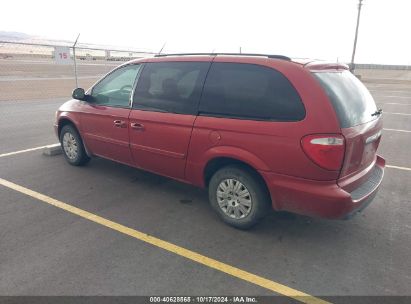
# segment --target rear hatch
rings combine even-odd
[[[340,123],[341,128],[341,132],[345,138],[345,152],[343,165],[341,170],[339,184],[347,190],[351,190],[357,186],[361,181],[365,179],[370,172],[376,160],[376,152],[380,141],[382,126],[382,122],[381,111],[378,110],[374,100],[367,88],[351,73],[345,69],[336,69],[328,70],[324,70],[312,72],[318,80],[326,92],[334,108]],[[357,177],[352,181],[353,175]]]

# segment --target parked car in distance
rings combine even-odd
[[[86,92],[80,88],[73,90],[73,99],[62,105],[56,114],[55,130],[63,149],[65,158],[73,166],[85,165],[92,156],[98,156],[208,189],[211,206],[226,223],[238,228],[245,229],[255,225],[270,209],[287,211],[310,216],[332,219],[348,218],[367,206],[375,196],[383,178],[385,162],[376,152],[381,138],[382,116],[369,92],[344,64],[292,59],[278,55],[238,54],[173,54],[130,61],[114,69]]]

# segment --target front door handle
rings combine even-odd
[[[131,123],[130,125],[132,129],[143,131],[145,129],[143,124],[139,123]]]
[[[125,121],[119,120],[114,120],[114,122],[113,122],[115,127],[124,128],[127,126]]]

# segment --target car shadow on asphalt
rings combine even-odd
[[[205,224],[212,219],[212,225],[218,225],[225,231],[231,231],[237,234],[235,231],[255,237],[257,236],[261,240],[267,238],[276,239],[279,243],[289,238],[294,239],[304,236],[308,240],[326,240],[332,243],[338,241],[339,236],[346,237],[345,232],[356,229],[351,223],[356,220],[355,218],[349,221],[331,220],[319,219],[281,211],[271,211],[261,222],[251,229],[247,231],[239,231],[236,229],[228,226],[219,220],[210,206],[208,200],[208,194],[206,190],[149,172],[134,168],[111,161],[99,158],[94,158],[84,169],[88,171],[93,169],[93,174],[102,175],[109,175],[111,179],[119,179],[119,183],[124,183],[126,182],[137,185],[140,189],[145,189],[154,193],[161,193],[166,194],[167,202],[157,202],[159,205],[163,203],[174,204],[176,210],[180,209],[193,208],[190,212],[186,210],[183,212],[193,213],[193,218],[197,218],[193,225],[200,225]],[[205,218],[198,220],[198,212]]]

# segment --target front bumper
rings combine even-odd
[[[269,189],[274,210],[281,210],[314,217],[318,217],[332,219],[344,219],[349,218],[366,207],[373,199],[378,191],[380,185],[383,178],[385,165],[385,160],[378,156],[375,164],[366,180],[353,190],[349,192],[341,188],[336,181],[317,181],[281,175],[269,172],[260,172],[266,182]]]
[[[58,130],[58,126],[59,125],[55,124],[53,126],[55,134],[56,134],[57,138],[59,138]]]

